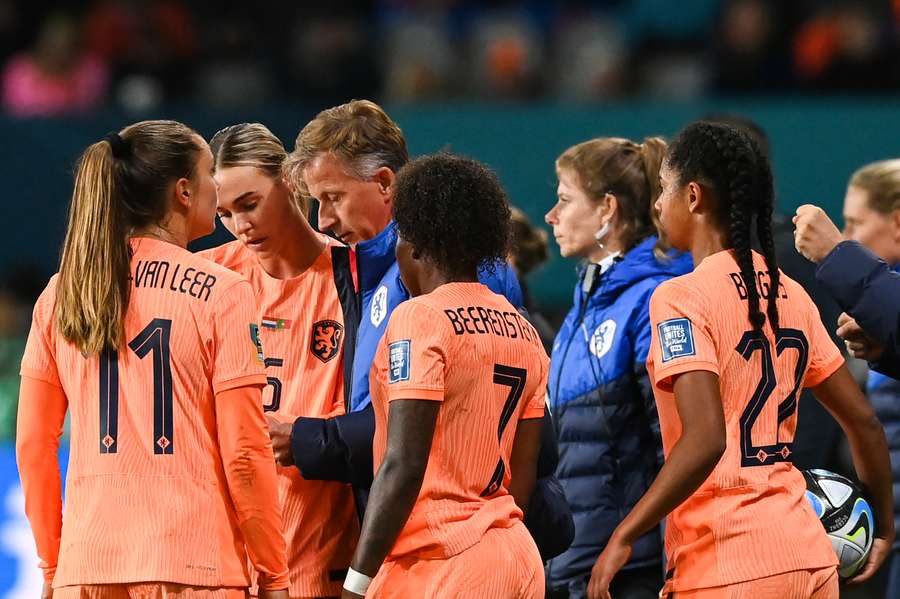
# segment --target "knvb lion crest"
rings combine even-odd
[[[312,339],[310,348],[312,353],[323,362],[327,362],[334,358],[338,353],[340,349],[343,337],[344,328],[342,324],[332,320],[324,320],[316,322],[313,326]]]

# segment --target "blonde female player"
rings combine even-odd
[[[357,318],[351,249],[315,231],[306,220],[306,202],[296,197],[282,179],[282,164],[287,154],[279,139],[260,123],[245,123],[224,128],[211,139],[218,193],[218,215],[236,240],[202,254],[248,278],[260,305],[256,318],[270,386],[262,396],[271,427],[288,426],[298,417],[326,418],[345,413],[345,366],[351,365]],[[359,524],[349,483],[304,479],[303,471],[292,465],[290,447],[275,447],[285,466],[277,466],[280,504],[282,508],[292,598],[338,596],[358,537]]]
[[[652,340],[648,365],[659,411],[666,461],[652,486],[618,527],[594,567],[588,593],[592,599],[609,597],[608,583],[629,557],[632,542],[667,515],[666,544],[669,571],[662,596],[695,599],[830,599],[838,597],[837,560],[821,525],[804,497],[805,482],[791,462],[799,388],[808,387],[833,414],[848,436],[858,477],[868,490],[877,517],[874,545],[868,561],[856,580],[867,580],[887,557],[894,536],[890,464],[883,430],[821,324],[814,304],[800,286],[777,270],[772,234],[773,185],[769,163],[752,139],[730,126],[700,122],[687,126],[671,143],[660,173],[663,191],[658,202],[663,228],[674,248],[692,252],[697,269],[660,285],[651,301]],[[755,219],[763,256],[751,250],[751,225]]]
[[[271,597],[287,598],[287,570],[272,452],[261,407],[261,389],[266,383],[261,354],[251,337],[256,305],[250,285],[236,274],[186,251],[187,242],[212,232],[216,199],[212,155],[205,141],[185,125],[170,121],[145,121],[127,127],[87,147],[78,165],[60,268],[38,300],[23,360],[17,434],[17,455],[26,504],[46,582],[44,595],[60,598],[165,597],[237,598],[245,596],[248,584],[247,553]],[[57,450],[67,408],[72,418],[65,514],[63,518]]]

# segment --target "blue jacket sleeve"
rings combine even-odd
[[[558,460],[558,449],[555,430],[549,411],[545,411],[542,424],[541,445],[537,463],[537,478],[524,519],[524,523],[531,534],[544,562],[566,551],[573,541],[575,532],[573,516],[560,482],[554,474]]]
[[[816,279],[826,286],[843,310],[853,317],[864,331],[885,346],[885,354],[879,362],[877,369],[883,372],[900,370],[898,359],[900,355],[900,274],[891,271],[885,263],[857,242],[847,241],[840,243],[829,253],[816,270]]]
[[[294,421],[291,437],[291,446],[294,462],[304,478],[312,480],[325,480],[349,483],[358,488],[369,488],[373,480],[373,464],[372,445],[375,428],[374,410],[370,406],[363,410],[325,419],[300,417]]]

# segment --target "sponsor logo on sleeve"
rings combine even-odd
[[[673,359],[696,355],[691,322],[688,318],[680,317],[661,322],[658,326],[659,339],[661,346],[663,363]]]
[[[389,384],[391,384],[409,380],[410,374],[410,340],[401,340],[389,344]]]

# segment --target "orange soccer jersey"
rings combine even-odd
[[[411,556],[427,559],[443,559],[455,555],[474,545],[493,527],[508,528],[522,519],[522,513],[507,490],[510,480],[509,463],[518,420],[543,417],[548,360],[534,328],[501,296],[495,294],[479,283],[449,283],[428,294],[404,302],[393,313],[379,347],[370,375],[376,426],[373,454],[376,473],[386,451],[389,402],[400,399],[416,399],[442,402],[422,487],[410,516],[387,559]]]
[[[819,521],[804,496],[805,484],[802,475],[791,463],[792,444],[797,424],[797,402],[800,389],[820,384],[843,364],[843,358],[826,333],[813,302],[798,284],[782,274],[778,289],[771,288],[763,258],[753,253],[763,310],[769,295],[776,293],[780,328],[774,332],[767,320],[762,332],[755,332],[748,321],[747,290],[731,251],[721,251],[706,258],[692,273],[662,283],[651,299],[652,342],[648,365],[659,412],[664,448],[667,455],[682,433],[672,389],[674,377],[687,371],[706,370],[718,375],[728,442],[723,457],[700,489],[670,514],[665,531],[670,578],[666,588],[677,591],[726,585],[792,571],[831,567],[837,559]]]
[[[131,266],[132,290],[125,320],[125,347],[86,358],[57,332],[54,314],[57,276],[53,278],[35,306],[33,324],[22,363],[21,376],[63,389],[71,416],[71,440],[66,496],[54,586],[155,581],[214,587],[249,585],[242,528],[250,518],[255,534],[269,530],[271,560],[284,568],[284,544],[276,534],[281,524],[278,505],[247,505],[246,497],[256,504],[265,498],[229,478],[234,471],[221,436],[226,407],[217,404],[221,396],[253,398],[253,394],[230,396],[231,391],[266,384],[262,361],[251,335],[255,303],[250,285],[233,273],[171,244],[147,238],[134,238]],[[38,506],[29,513],[48,575],[56,564],[54,540],[43,538],[58,530],[59,497],[44,497],[43,485],[53,486],[53,481],[30,480],[32,471],[22,468],[27,504]],[[272,458],[261,411],[251,403],[247,412],[254,419],[237,422],[245,451],[254,442],[267,465]],[[26,396],[20,408],[19,438],[29,438],[43,420],[62,415],[41,416],[43,397]],[[35,449],[23,443],[19,457],[26,462]],[[271,471],[271,500],[274,504],[274,475]],[[258,491],[266,482],[257,476]]]
[[[264,352],[269,385],[263,394],[264,410],[289,423],[300,416],[324,418],[344,413],[344,367],[345,329],[343,312],[335,281],[332,250],[344,246],[322,234],[327,247],[310,267],[299,276],[289,279],[276,279],[267,274],[253,252],[237,241],[203,252],[204,256],[245,276],[250,282],[257,296],[259,312],[255,319]],[[291,597],[338,595],[358,538],[359,526],[350,485],[337,482],[304,479],[296,467],[279,468],[279,496],[283,510],[284,534],[287,546]]]

